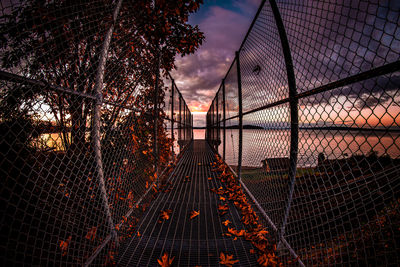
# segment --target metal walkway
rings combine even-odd
[[[234,206],[228,202],[229,212],[223,216],[218,215],[218,205],[223,204],[218,195],[209,190],[220,187],[221,183],[216,179],[216,173],[212,171],[211,163],[215,161],[215,156],[206,141],[195,139],[184,153],[171,176],[172,188],[168,193],[160,193],[140,220],[138,228],[141,237],[136,236],[121,245],[117,266],[159,266],[157,262],[166,251],[170,257],[174,257],[173,266],[219,266],[219,256],[220,252],[232,255],[239,261],[235,266],[257,266],[256,256],[250,254],[251,244],[241,238],[226,237],[222,234],[227,232],[227,227],[221,223],[228,218],[233,223],[229,226],[238,229],[244,228],[240,220],[240,215]],[[160,223],[160,210],[172,209],[171,218]],[[200,215],[190,220],[190,214],[192,210],[200,211]]]

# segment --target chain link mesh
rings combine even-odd
[[[59,1],[53,2],[31,1],[2,1],[0,22],[2,34],[1,41],[0,102],[0,166],[1,184],[0,195],[2,215],[1,228],[1,265],[73,266],[90,264],[95,265],[113,264],[115,257],[115,245],[132,236],[139,217],[150,203],[157,185],[161,185],[175,158],[174,151],[178,154],[192,139],[191,113],[175,85],[169,85],[172,80],[168,73],[162,79],[158,79],[157,53],[143,50],[141,56],[147,59],[140,68],[135,65],[134,52],[144,48],[143,40],[133,34],[134,29],[124,24],[129,23],[128,10],[135,7],[134,3],[124,2],[121,7],[119,24],[114,27],[104,72],[101,100],[94,90],[101,53],[117,2],[105,1]],[[100,105],[100,121],[96,122],[94,111],[96,105]],[[101,124],[99,132],[95,132],[95,123]],[[96,135],[100,140],[100,147],[95,145]],[[180,100],[182,105],[179,110],[176,105]],[[181,133],[172,136],[176,128]],[[174,144],[180,144],[180,148],[174,150]],[[159,94],[154,98],[157,86]]]
[[[400,56],[400,5],[392,1],[275,1],[263,2],[239,50],[239,58],[235,58],[213,101],[207,114],[207,140],[235,171],[242,162],[240,178],[250,197],[254,199],[266,226],[275,234],[279,254],[287,264],[295,262],[306,265],[374,265],[395,266],[399,264],[400,184]],[[243,121],[243,129],[238,129],[239,114],[238,81],[241,77]],[[295,95],[290,95],[290,69],[294,72]],[[291,162],[297,162],[294,181],[289,175]],[[297,110],[298,118],[291,118],[292,108]],[[298,147],[294,156],[289,152],[297,143]],[[239,146],[243,152],[241,162],[238,158]],[[220,101],[222,90],[225,90],[225,100]],[[216,115],[225,107],[227,113]],[[285,38],[290,49],[285,51]],[[235,65],[240,61],[240,74]],[[242,143],[239,138],[240,130],[243,134]],[[226,135],[217,135],[220,130]]]

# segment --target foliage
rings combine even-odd
[[[191,211],[190,215],[190,219],[192,219],[196,217],[200,214],[200,211],[196,211],[194,210],[192,211]]]
[[[78,92],[92,94],[95,82],[98,63],[105,34],[112,22],[113,1],[57,1],[53,2],[34,0],[28,0],[22,5],[14,6],[10,14],[2,15],[0,29],[3,34],[0,43],[2,51],[2,68],[15,69],[24,66],[21,74]],[[154,87],[155,75],[159,68],[157,57],[161,55],[161,69],[165,71],[173,69],[175,56],[193,53],[199,46],[204,38],[198,27],[194,27],[187,23],[188,16],[199,8],[201,1],[193,0],[169,1],[151,1],[124,1],[115,27],[109,52],[105,75],[103,96],[105,100],[129,106],[134,100],[134,92],[139,88]],[[83,145],[93,106],[90,100],[76,95],[67,95],[54,92],[47,95],[45,99],[59,125],[71,127],[72,143],[79,146]],[[106,124],[111,127],[122,110],[118,107],[113,107],[104,117]],[[22,97],[26,98],[35,96],[21,93],[14,98]],[[73,144],[66,144],[67,148]]]
[[[221,223],[227,227],[227,232],[223,235],[234,237],[235,240],[240,237],[250,241],[256,250],[252,249],[250,252],[258,254],[258,262],[260,266],[281,266],[282,264],[276,254],[276,245],[268,238],[269,233],[261,224],[257,215],[254,211],[236,178],[232,174],[229,169],[219,156],[216,154],[217,161],[213,163],[214,170],[219,174],[217,178],[221,181],[224,187],[212,188],[211,191],[219,195],[221,201],[226,201],[226,199],[232,202],[242,215],[241,220],[246,228],[239,230],[232,227],[229,227],[230,221],[226,220]],[[226,215],[229,208],[228,204],[227,203],[218,206],[220,216]],[[221,255],[221,260],[227,260],[227,257]],[[231,264],[226,266],[231,266],[233,263],[229,261],[226,263]]]
[[[0,127],[2,135],[1,148],[11,160],[2,160],[0,170],[8,184],[5,190],[23,185],[22,193],[17,196],[30,202],[36,209],[20,220],[25,224],[23,229],[16,224],[10,225],[7,238],[18,231],[30,244],[42,239],[44,246],[29,246],[36,265],[59,265],[66,262],[81,266],[104,239],[109,230],[105,217],[94,163],[92,146],[88,145],[94,104],[93,93],[100,54],[106,32],[112,24],[113,1],[106,0],[70,1],[55,1],[25,0],[19,5],[14,0],[9,13],[4,13],[0,20],[0,53],[2,69],[32,79],[71,90],[74,94],[28,84],[9,81],[0,87]],[[161,78],[157,78],[157,72],[165,73],[173,68],[175,57],[193,53],[200,45],[204,37],[198,28],[187,23],[188,16],[199,8],[201,1],[193,0],[171,1],[124,1],[115,24],[104,73],[103,100],[113,104],[103,104],[101,112],[101,137],[104,173],[111,212],[120,237],[129,237],[138,217],[135,210],[144,210],[149,201],[147,197],[139,205],[135,203],[140,197],[146,183],[146,190],[156,178],[153,149],[154,140],[159,144],[158,166],[160,171],[170,163],[172,139],[168,138],[164,121],[164,85]],[[64,151],[42,151],[26,150],[33,140],[51,127],[50,133],[61,133]],[[42,214],[47,214],[46,227],[63,230],[63,232],[50,231],[43,237],[29,221],[43,222]],[[25,210],[24,203],[16,196],[7,204],[17,210]],[[114,261],[114,253],[111,249],[107,254],[108,265]],[[157,121],[157,141],[155,137],[154,120],[156,113],[161,115]],[[81,213],[86,219],[77,226],[75,220]],[[160,89],[155,110],[155,91],[157,85]],[[132,208],[136,208],[129,218],[123,216]],[[49,256],[42,253],[53,253],[54,257]],[[15,216],[13,221],[21,221]]]
[[[159,265],[162,267],[168,267],[172,266],[172,263],[175,257],[169,258],[168,253],[164,253],[160,261],[160,259],[157,260]]]
[[[220,255],[220,264],[223,265],[230,267],[231,267],[236,263],[240,261],[238,260],[233,260],[233,255],[230,255],[226,254],[225,256],[225,254],[221,252]]]

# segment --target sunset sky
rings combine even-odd
[[[234,53],[239,47],[253,19],[260,4],[261,0],[205,0],[199,11],[191,16],[189,22],[194,25],[199,25],[200,29],[205,35],[205,41],[199,50],[193,55],[187,56],[183,58],[178,58],[176,62],[177,68],[172,74],[178,87],[187,103],[194,117],[194,126],[205,126],[205,115],[222,79],[226,73],[234,57]]]
[[[334,20],[336,24],[329,24],[328,11],[334,12],[335,5],[323,2],[319,8],[325,11],[319,17],[312,14],[304,18],[290,13],[292,8],[290,3],[281,3],[281,11],[284,21],[291,20],[286,25],[294,66],[297,92],[303,92],[330,82],[381,66],[386,62],[395,62],[398,58],[399,43],[393,33],[396,23],[376,19],[371,13],[360,18],[356,8],[348,11],[340,10]],[[189,22],[194,25],[198,25],[205,35],[205,42],[195,54],[182,58],[176,60],[177,69],[172,74],[176,83],[194,116],[194,126],[205,126],[205,115],[220,84],[234,58],[234,54],[239,48],[262,0],[205,0],[199,11],[191,16]],[[345,125],[349,124],[377,126],[389,126],[400,121],[397,91],[400,77],[397,73],[376,78],[338,88],[328,92],[303,99],[299,112],[299,119],[301,123],[313,125],[323,123]],[[279,75],[285,72],[283,66],[275,62],[284,62],[275,25],[262,19],[257,30],[267,37],[261,43],[251,34],[245,46],[241,54],[241,65],[248,65],[241,70],[242,84],[246,89],[243,93],[243,107],[244,111],[276,101],[288,93],[286,77]],[[275,120],[279,117],[270,115],[267,110],[254,115],[245,117],[245,123],[257,123],[261,126],[272,123],[269,118]],[[398,9],[400,5],[391,2],[388,7],[377,10],[379,16],[391,18],[390,9]],[[304,1],[302,6],[296,7],[296,12],[302,14],[310,7],[315,4],[311,1]],[[256,64],[261,67],[261,78],[255,77],[251,67]],[[287,108],[282,108],[277,112],[287,115],[282,121],[289,121]],[[365,21],[371,21],[372,25],[365,26]],[[265,49],[269,51],[272,57],[266,56]],[[345,25],[354,25],[350,29]],[[264,88],[269,88],[268,94]],[[370,32],[371,27],[376,30]]]

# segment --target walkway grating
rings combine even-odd
[[[139,221],[138,230],[142,236],[136,236],[121,245],[118,261],[118,266],[159,266],[157,262],[165,252],[174,257],[173,266],[219,266],[219,256],[220,252],[234,255],[234,259],[239,259],[237,266],[257,266],[257,258],[248,251],[253,247],[250,243],[240,238],[224,237],[227,228],[220,222],[229,219],[233,223],[229,226],[238,229],[244,229],[240,219],[240,215],[234,206],[228,202],[229,212],[223,216],[218,215],[218,205],[223,204],[219,199],[218,195],[210,191],[210,189],[221,187],[220,181],[215,179],[217,174],[212,171],[211,163],[216,160],[214,154],[205,140],[194,140],[185,152],[176,167],[171,177],[172,189],[167,193],[160,193]],[[160,210],[172,209],[171,219],[159,223]],[[192,210],[200,211],[200,215],[190,220],[190,214]],[[185,181],[186,176],[189,176],[190,181]],[[208,177],[213,177],[209,181]]]

